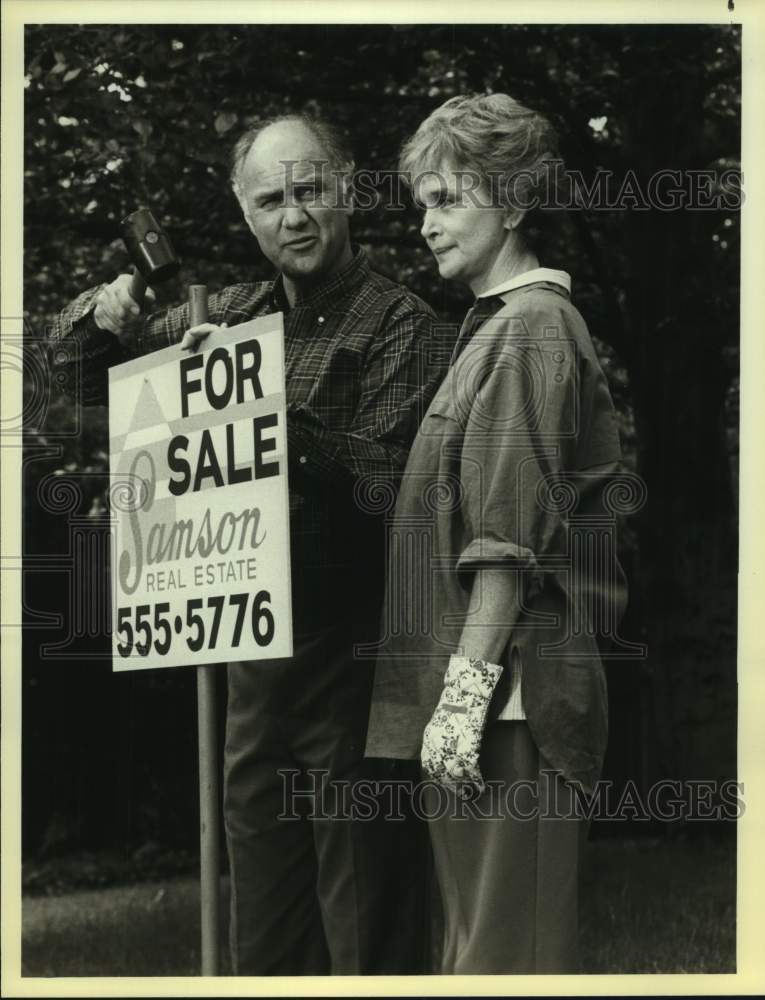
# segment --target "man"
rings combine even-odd
[[[188,306],[144,317],[128,294],[129,275],[82,294],[60,316],[54,334],[59,347],[72,347],[62,372],[70,381],[80,355],[80,398],[86,403],[105,402],[108,366],[179,341],[190,347],[214,326],[234,325],[276,310],[284,311],[288,423],[294,658],[229,664],[224,808],[232,881],[231,942],[234,971],[239,974],[405,973],[422,971],[424,911],[424,841],[419,827],[407,836],[407,824],[376,825],[329,818],[335,799],[327,793],[313,819],[309,792],[323,793],[319,770],[332,782],[356,779],[363,754],[372,674],[370,661],[353,659],[354,644],[375,639],[384,563],[379,526],[354,503],[354,487],[363,482],[392,483],[403,469],[411,441],[444,370],[430,362],[434,318],[428,307],[408,290],[371,271],[363,252],[352,248],[349,236],[351,159],[334,129],[319,120],[290,114],[246,132],[234,149],[232,182],[249,228],[279,274],[274,282],[231,286],[210,297],[210,324],[188,332]],[[301,819],[278,819],[297,810]]]

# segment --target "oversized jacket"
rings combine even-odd
[[[502,309],[476,331],[454,362],[429,407],[412,448],[388,531],[388,577],[366,751],[368,757],[418,758],[424,729],[438,701],[449,656],[458,649],[476,569],[503,566],[516,573],[521,610],[502,661],[518,655],[522,666],[522,703],[532,736],[546,762],[589,790],[599,778],[607,739],[607,695],[600,651],[615,639],[626,600],[625,580],[616,555],[617,516],[637,490],[634,478],[619,473],[619,435],[610,394],[585,323],[562,286],[542,281],[506,292]]]

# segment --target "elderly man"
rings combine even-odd
[[[424,913],[422,833],[396,821],[381,827],[332,816],[338,797],[322,797],[322,777],[331,783],[356,780],[363,754],[371,684],[370,661],[354,659],[354,644],[375,639],[384,563],[379,525],[354,502],[354,487],[364,476],[392,483],[402,470],[420,419],[444,372],[429,359],[435,317],[426,305],[409,291],[372,271],[362,251],[352,247],[349,236],[351,159],[338,132],[321,120],[292,114],[257,126],[242,136],[233,153],[232,183],[246,220],[263,253],[279,271],[276,281],[231,286],[210,297],[210,324],[231,326],[280,309],[284,313],[288,422],[294,649],[293,659],[229,664],[224,809],[232,882],[231,943],[234,972],[241,974],[405,973],[422,971]],[[128,294],[129,276],[122,275],[109,285],[84,292],[60,315],[54,334],[59,347],[71,347],[62,369],[72,385],[75,364],[81,365],[79,395],[84,403],[105,402],[108,366],[182,340],[187,345],[209,332],[209,325],[188,333],[187,306],[145,316]]]

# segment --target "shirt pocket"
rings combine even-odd
[[[444,383],[431,404],[426,416],[431,416],[436,420],[448,421],[463,433],[467,427],[475,404],[475,393],[473,385],[459,382],[452,382],[451,386]]]
[[[455,386],[450,370],[432,400],[425,414],[422,424],[423,428],[430,420],[436,430],[443,421],[449,421],[455,424],[459,424]]]
[[[431,404],[422,421],[417,436],[417,442],[432,452],[436,449],[443,453],[446,448],[447,454],[442,456],[439,464],[443,465],[445,459],[450,466],[449,459],[453,460],[457,458],[463,434],[453,409],[446,406],[435,406]]]
[[[363,377],[364,356],[361,351],[344,346],[334,350],[312,379],[308,387],[307,403],[324,421],[329,428],[335,430],[346,430],[350,425],[361,402],[361,389]]]

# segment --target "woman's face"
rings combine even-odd
[[[507,210],[493,203],[490,182],[470,170],[457,171],[444,164],[439,169],[422,173],[416,180],[413,190],[414,198],[424,211],[421,233],[435,257],[441,277],[466,283],[476,295],[504,279],[511,255],[512,228]]]

